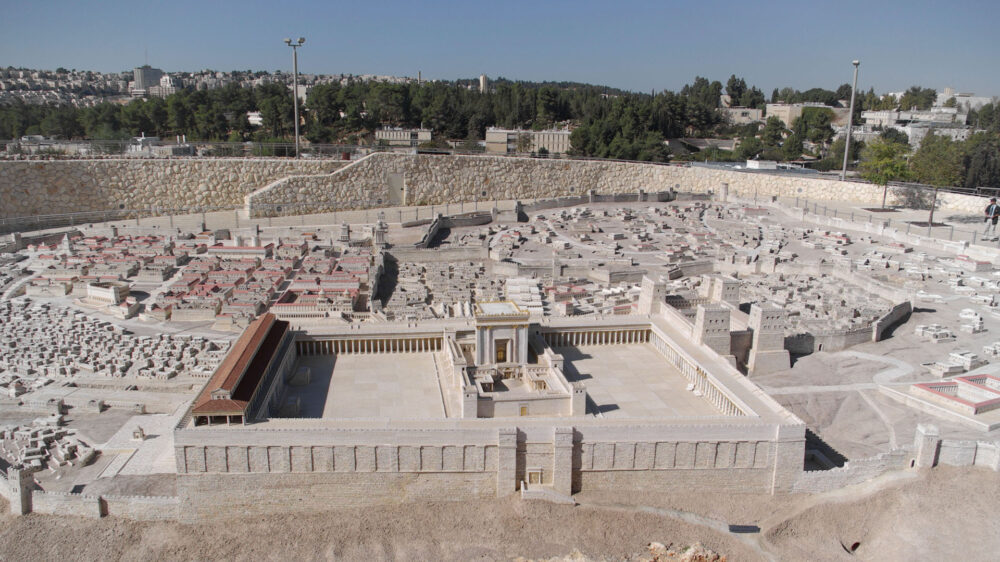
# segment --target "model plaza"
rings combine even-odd
[[[378,337],[362,340],[330,339],[305,339],[298,341],[299,357],[295,367],[299,380],[310,379],[307,384],[287,387],[285,405],[298,406],[300,418],[368,418],[419,419],[562,416],[629,418],[734,415],[737,410],[721,411],[702,394],[686,388],[691,383],[648,342],[649,329],[639,328],[577,332],[542,332],[540,325],[530,325],[528,314],[510,302],[489,302],[476,305],[475,328],[415,340],[403,339],[399,350],[395,339]]]

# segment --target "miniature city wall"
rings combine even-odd
[[[0,218],[57,213],[152,208],[182,209],[198,206],[243,207],[253,216],[329,211],[364,206],[437,204],[491,200],[530,199],[582,195],[591,190],[604,194],[666,191],[670,189],[698,193],[718,192],[727,183],[729,195],[749,197],[801,197],[813,200],[841,200],[873,205],[881,204],[882,187],[864,183],[682,166],[600,161],[479,156],[415,155],[376,153],[346,165],[342,161],[250,158],[242,159],[121,159],[0,162]],[[939,208],[948,211],[980,214],[985,203],[982,198],[949,193],[938,194]],[[895,190],[889,189],[889,204],[902,201]],[[278,211],[272,205],[296,203],[295,208]]]
[[[11,469],[5,474],[0,470],[0,497],[4,497],[10,503],[10,513],[17,515],[35,513],[65,516],[70,515],[95,519],[107,516],[114,516],[139,521],[178,520],[179,499],[175,496],[134,496],[98,495],[64,492],[48,492],[37,489],[31,473],[21,470]]]

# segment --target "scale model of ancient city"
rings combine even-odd
[[[706,490],[775,494],[825,492],[898,471],[932,470],[937,464],[1000,470],[1000,251],[994,238],[963,239],[907,223],[915,212],[879,213],[884,190],[875,185],[774,173],[649,164],[509,157],[374,153],[356,160],[202,159],[10,161],[0,171],[5,216],[39,215],[47,209],[145,209],[48,229],[19,228],[0,242],[0,487],[17,515],[31,512],[192,521],[223,515],[298,513],[329,507],[506,497],[573,503],[578,492]],[[985,198],[941,192],[937,216],[981,216]],[[905,195],[889,188],[889,208]]]

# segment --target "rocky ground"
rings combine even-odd
[[[16,518],[8,515],[6,503],[0,506],[0,560],[152,560],[505,560],[520,559],[595,560],[714,560],[717,554],[729,560],[995,560],[1000,546],[1000,476],[984,469],[938,468],[920,473],[900,473],[855,487],[824,494],[764,496],[688,492],[661,496],[580,494],[577,508],[523,501],[515,497],[496,501],[460,504],[426,504],[379,508],[333,510],[304,517],[265,517],[207,522],[195,525],[176,523],[141,523],[108,517],[101,520],[35,515]],[[730,533],[728,525],[759,526],[760,532]],[[696,553],[703,558],[683,556]]]

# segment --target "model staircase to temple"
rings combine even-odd
[[[572,497],[555,491],[550,486],[537,484],[528,484],[522,480],[520,491],[522,500],[542,500],[557,504],[576,505],[577,503]]]

